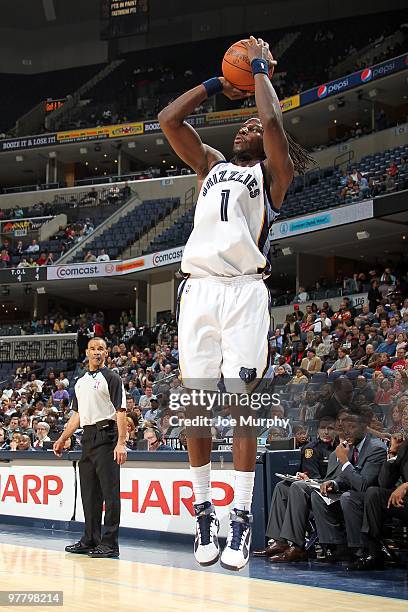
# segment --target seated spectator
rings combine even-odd
[[[296,425],[293,429],[293,434],[295,437],[295,446],[301,450],[302,450],[304,446],[310,442],[310,440],[308,432],[306,428],[302,425]]]
[[[396,352],[398,352],[398,350],[402,348],[404,351],[408,351],[408,338],[407,333],[403,332],[401,332],[397,334],[396,343],[397,341]]]
[[[391,420],[391,424],[387,430],[389,434],[395,434],[403,432],[402,418],[404,409],[408,406],[408,397],[401,397],[397,402],[395,406],[392,408],[390,416]]]
[[[342,377],[335,379],[331,388],[327,385],[327,390],[322,400],[322,408],[316,415],[319,419],[326,415],[336,419],[338,415],[342,410],[349,410],[352,398],[353,390],[352,382],[347,378],[342,376]]]
[[[0,427],[0,450],[10,450],[10,446],[8,442],[8,432],[3,428],[5,427]]]
[[[16,256],[22,256],[25,251],[23,246],[23,242],[22,241],[18,241],[16,246],[14,250],[13,251],[13,255]]]
[[[339,187],[343,188],[346,187],[350,179],[348,172],[346,170],[342,170],[341,173],[339,185]]]
[[[363,357],[365,353],[363,346],[362,347],[359,341],[359,338],[353,337],[351,337],[350,344],[350,351],[349,355],[351,360],[353,364]]]
[[[396,357],[390,360],[390,367],[384,366],[381,369],[381,371],[384,376],[393,378],[396,372],[405,370],[407,365],[407,361],[405,357],[405,347],[401,347],[396,349]]]
[[[396,164],[395,160],[392,160],[391,164],[390,165],[387,169],[386,171],[389,176],[394,178],[395,177],[398,175],[399,170],[397,165]]]
[[[145,430],[144,435],[144,439],[148,441],[148,451],[170,451],[173,449],[164,443],[160,430],[155,427],[150,427]]]
[[[49,424],[45,421],[41,421],[37,424],[35,436],[35,440],[33,445],[34,449],[38,449],[41,450],[43,446],[44,442],[48,442],[52,440],[48,435],[50,428]]]
[[[363,196],[364,197],[369,196],[371,192],[370,188],[369,183],[366,177],[362,176],[359,172],[358,177],[358,185],[360,192]]]
[[[284,329],[285,343],[290,346],[300,341],[300,336],[301,332],[299,323],[295,319],[294,315],[288,315],[286,323]]]
[[[378,478],[378,486],[370,486],[366,491],[364,499],[364,519],[362,525],[362,541],[364,552],[347,568],[352,571],[370,571],[383,568],[384,562],[382,547],[383,527],[387,519],[396,518],[406,523],[408,516],[408,441],[400,438],[394,441],[390,449],[392,456],[383,463]]]
[[[130,342],[135,335],[136,334],[136,330],[132,321],[128,321],[125,331],[121,339],[121,342],[125,343],[127,347],[128,346],[130,345]]]
[[[309,296],[304,287],[300,286],[298,292],[295,297],[293,301],[293,303],[303,303],[309,300]]]
[[[137,445],[140,439],[137,435],[137,428],[132,418],[127,417],[126,422],[127,420],[127,424],[126,445],[127,449],[132,451],[137,450]]]
[[[0,266],[1,268],[5,268],[10,267],[10,256],[8,252],[4,247],[0,252]]]
[[[346,186],[341,190],[340,194],[340,198],[344,200],[348,197],[356,198],[359,194],[359,186],[357,181],[353,181],[351,177],[350,178]]]
[[[57,384],[57,389],[52,395],[52,399],[56,406],[58,406],[59,405],[61,400],[64,399],[69,400],[69,394],[63,381],[61,379]]]
[[[35,239],[34,238],[31,242],[31,244],[27,247],[26,252],[28,254],[34,254],[39,252],[40,251],[40,247]]]
[[[342,348],[338,348],[338,359],[334,363],[327,371],[329,379],[333,380],[338,377],[346,374],[352,367],[352,361],[349,356],[346,350]]]
[[[311,497],[311,502],[320,544],[325,546],[327,550],[326,556],[333,561],[352,560],[359,549],[363,544],[361,534],[363,522],[364,502],[364,493],[369,487],[377,484],[379,473],[387,455],[384,444],[380,441],[367,435],[367,428],[372,416],[369,412],[362,410],[349,415],[343,422],[343,433],[347,445],[339,444],[335,451],[340,467],[339,473],[322,483],[320,487],[320,495],[327,496],[335,495],[333,504],[329,505],[313,490]]]
[[[36,263],[37,263],[38,266],[42,266],[46,265],[48,256],[47,255],[45,251],[41,251],[40,255]]]
[[[320,357],[316,356],[316,348],[309,348],[307,351],[306,357],[303,358],[301,362],[301,366],[300,366],[302,370],[306,370],[308,373],[312,374],[316,372],[320,372],[322,368],[322,362]]]
[[[306,482],[309,478],[321,481],[325,478],[333,478],[339,473],[340,467],[333,449],[335,448],[335,422],[331,419],[322,419],[319,424],[318,439],[307,444],[302,448],[300,470],[297,475],[300,480],[293,482],[283,480],[276,485],[273,494],[266,533],[269,539],[267,547],[253,552],[256,557],[267,557],[270,563],[283,563],[299,561],[304,561],[308,558],[304,547],[310,509],[310,501],[313,488]]]
[[[11,441],[13,434],[20,431],[19,426],[19,417],[14,413],[16,412],[14,408],[10,409],[9,408],[5,414],[7,414],[7,412],[11,412],[9,425],[7,429],[8,433],[8,439]],[[11,416],[11,415],[15,415],[16,416]]]
[[[386,405],[390,404],[393,394],[392,385],[388,379],[383,379],[385,380],[381,380],[380,385],[375,394],[374,403],[378,405],[384,404]]]
[[[275,386],[280,386],[285,385],[290,382],[291,378],[291,373],[287,370],[285,366],[281,365],[280,365],[276,367],[274,374],[274,382]]]
[[[327,313],[323,310],[321,310],[320,313],[314,321],[314,323],[313,330],[315,334],[321,334],[323,328],[330,329],[332,324],[331,320],[327,315]]]
[[[289,383],[290,385],[303,384],[307,384],[308,382],[308,378],[304,373],[303,375],[302,368],[298,367],[295,372],[295,376],[291,379]]]
[[[156,422],[159,417],[160,412],[158,399],[156,395],[150,395],[150,408],[146,411],[145,411],[143,416],[145,421],[147,421]]]
[[[161,411],[161,415],[160,415],[158,427],[162,433],[163,437],[167,437],[168,434],[172,428],[170,424],[170,418],[172,417],[173,413],[171,409],[170,408],[166,408]]]
[[[20,418],[19,428],[20,428],[20,433],[29,435],[32,439],[34,432],[31,426],[30,419],[27,412],[24,412]]]
[[[22,451],[34,451],[31,440],[30,436],[26,434],[21,434],[20,440],[19,441],[15,450]],[[9,450],[13,450],[15,449],[11,449]]]
[[[385,341],[379,344],[375,352],[380,353],[385,353],[389,356],[394,356],[396,351],[396,347],[397,345],[395,340],[396,340],[395,334],[392,334],[392,333],[387,335],[387,337]]]
[[[110,257],[109,256],[105,251],[104,249],[101,249],[99,254],[96,260],[98,262],[105,262],[110,261]]]
[[[97,259],[90,249],[86,254],[84,258],[84,262],[96,262],[97,260]]]
[[[16,431],[12,435],[10,441],[10,451],[17,451],[22,438],[22,434],[21,433]]]

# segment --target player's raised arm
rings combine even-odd
[[[195,108],[212,95],[222,92],[231,99],[238,99],[246,97],[246,94],[235,88],[222,77],[215,77],[186,92],[171,103],[160,112],[158,117],[162,130],[176,154],[197,173],[199,179],[204,179],[214,162],[224,160],[222,153],[215,149],[203,143],[199,135],[194,128],[185,121],[186,117],[192,114]]]
[[[271,179],[271,195],[274,206],[279,208],[283,201],[287,189],[293,178],[294,167],[289,152],[289,144],[283,126],[283,120],[278,97],[271,83],[269,74],[271,59],[269,45],[261,39],[255,39],[252,35],[249,40],[242,41],[246,48],[254,75],[255,85],[255,97],[258,114],[264,130],[263,141],[266,158],[265,167]]]

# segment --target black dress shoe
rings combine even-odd
[[[308,554],[306,550],[293,545],[288,548],[285,552],[273,556],[268,558],[268,562],[273,563],[283,563],[302,562],[306,562],[308,559]]]
[[[107,545],[99,544],[98,546],[88,552],[88,556],[92,558],[115,558],[119,557],[119,549],[114,549]]]
[[[268,558],[281,553],[285,552],[289,547],[288,543],[279,542],[273,539],[270,544],[267,545],[264,549],[256,550],[251,551],[254,557],[266,557]]]
[[[347,571],[361,571],[384,570],[384,561],[382,557],[369,555],[358,558],[355,562],[353,562],[346,567]]]
[[[338,550],[334,550],[328,547],[325,554],[325,557],[320,560],[324,562],[333,564],[342,563],[346,562],[350,564],[354,560],[354,556],[350,551],[343,549]]]
[[[77,554],[88,554],[94,547],[87,546],[80,541],[76,543],[65,547],[65,552]]]

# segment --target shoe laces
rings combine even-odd
[[[241,510],[235,509],[231,512],[230,519],[230,528],[229,547],[233,550],[238,550],[241,548],[243,539],[245,536],[252,522],[252,516],[249,512]]]
[[[204,546],[210,544],[211,540],[212,529],[212,525],[215,520],[215,514],[213,505],[209,502],[205,502],[202,504],[198,504],[194,506],[197,521],[198,529],[200,540],[200,544]]]

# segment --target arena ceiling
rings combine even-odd
[[[0,26],[3,29],[32,30],[54,25],[66,25],[90,20],[99,19],[99,10],[100,0],[15,0],[12,2],[3,2]],[[7,3],[7,9],[3,6]]]

